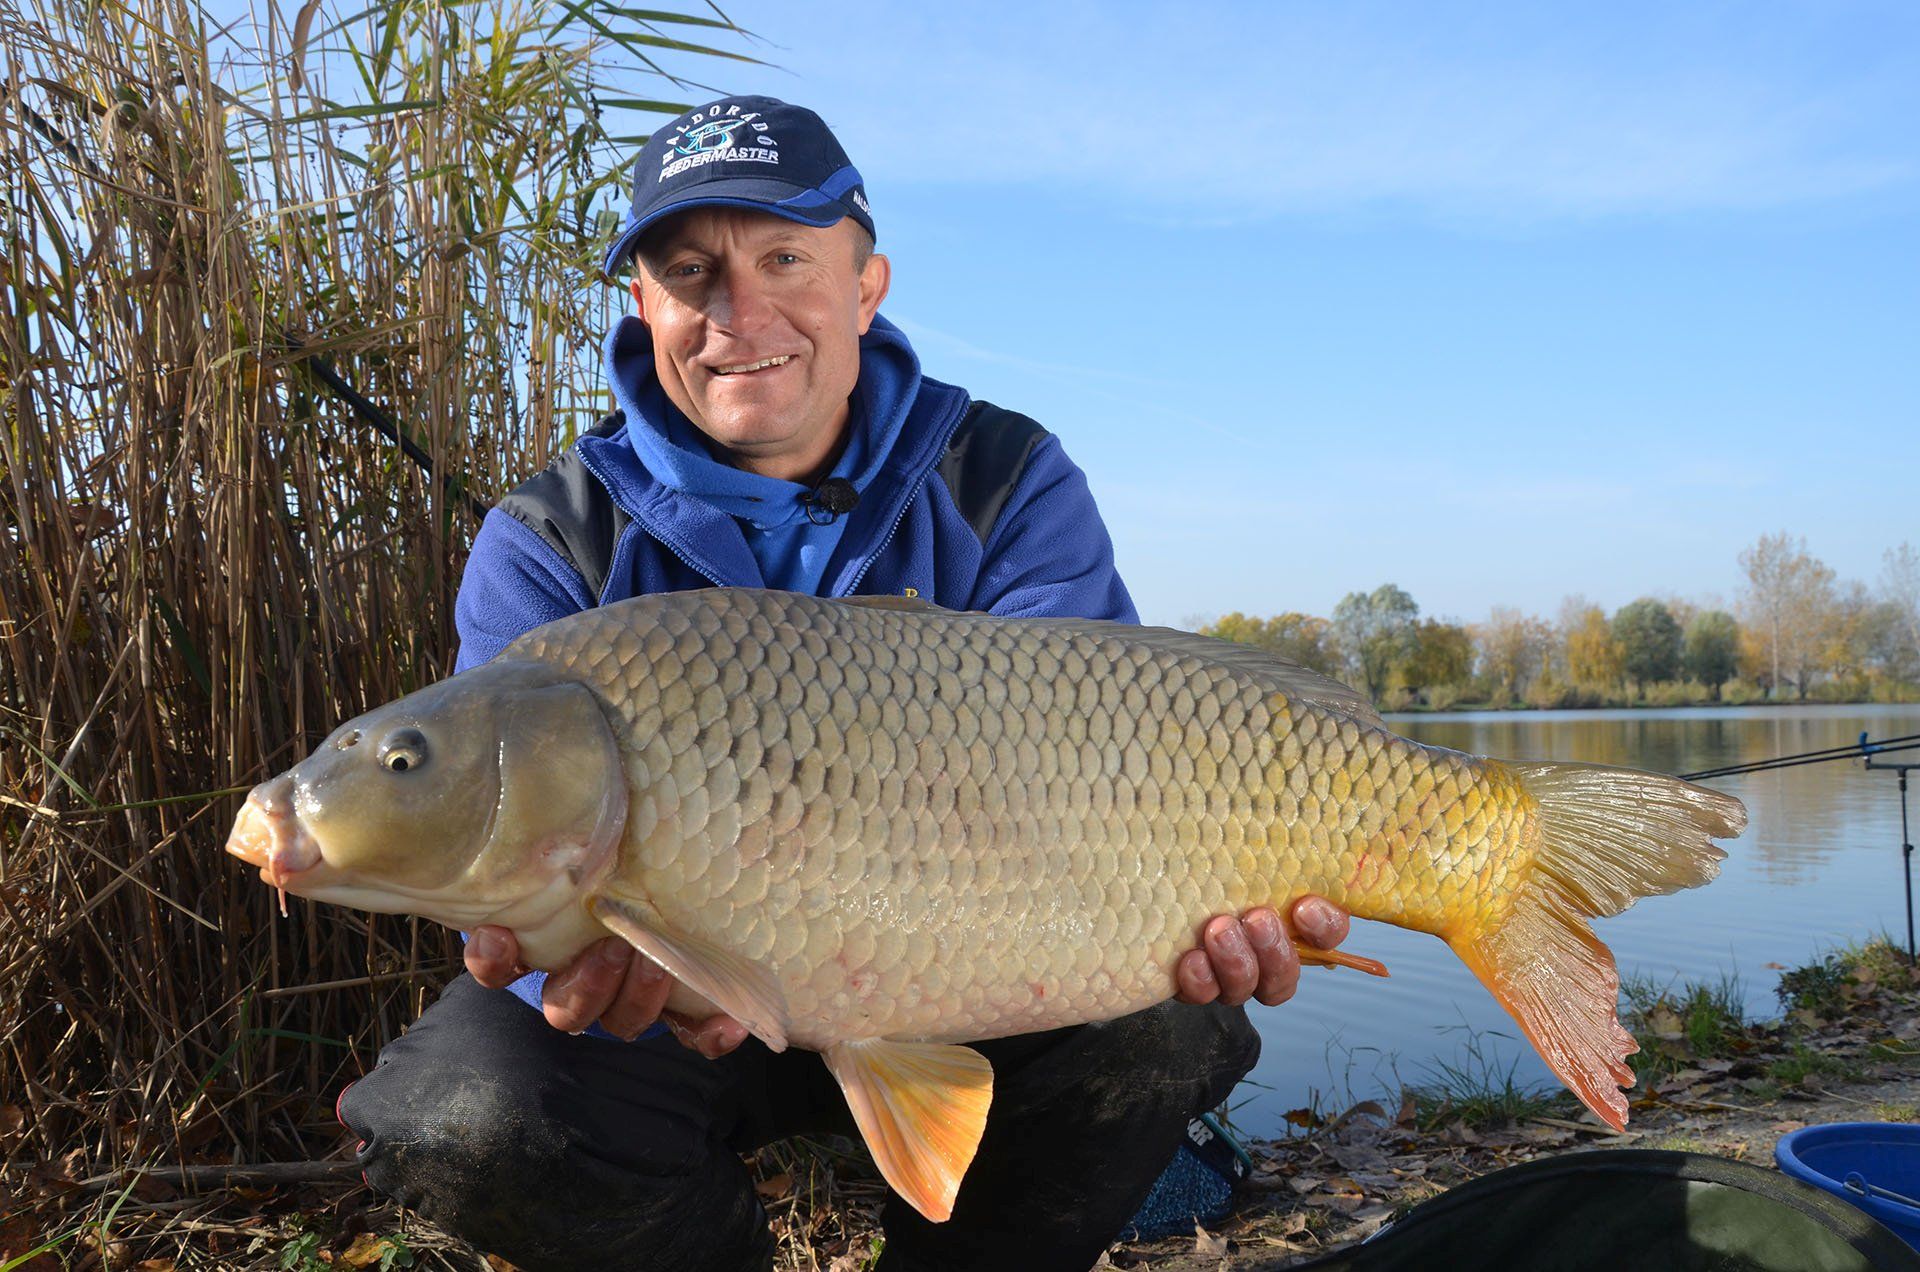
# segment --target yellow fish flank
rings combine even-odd
[[[1746,812],[1732,797],[1651,773],[1571,764],[1503,762],[1417,744],[1393,734],[1352,689],[1256,650],[1173,631],[1087,621],[1002,619],[887,598],[831,600],[730,588],[635,598],[531,630],[492,661],[346,723],[293,770],[255,788],[227,846],[284,891],[380,912],[416,913],[460,928],[495,922],[514,929],[532,966],[555,969],[611,930],[676,976],[675,1010],[730,1012],[774,1051],[793,1045],[823,1052],[887,1181],[929,1218],[947,1218],[990,1105],[991,1067],[963,1042],[1117,1017],[1170,997],[1175,963],[1208,917],[1320,893],[1364,916],[1441,936],[1501,1001],[1557,1074],[1609,1124],[1624,1125],[1632,1040],[1617,1022],[1614,962],[1585,920],[1713,877],[1723,853],[1708,840],[1740,833]],[[1308,951],[1309,961],[1367,963]]]

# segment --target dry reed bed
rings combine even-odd
[[[538,468],[597,409],[600,340],[619,294],[593,280],[636,138],[609,135],[653,103],[625,95],[659,55],[698,56],[693,38],[738,40],[723,15],[641,20],[586,3],[404,0],[359,12],[261,10],[220,26],[188,0],[0,1],[0,741],[0,1219],[44,1221],[110,1189],[71,1187],[135,1164],[291,1160],[336,1151],[330,1099],[416,1013],[455,964],[457,941],[433,926],[295,903],[290,920],[273,919],[270,893],[218,851],[242,790],[289,763],[341,719],[440,676],[452,666],[454,589],[482,502]],[[316,374],[317,353],[386,415],[357,413]]]

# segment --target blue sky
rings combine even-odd
[[[1551,6],[1483,3],[918,5],[750,0],[724,5],[778,68],[696,65],[707,81],[805,103],[827,117],[864,173],[896,285],[884,311],[913,335],[928,373],[1041,419],[1088,472],[1144,617],[1173,623],[1232,610],[1328,612],[1345,591],[1397,581],[1429,612],[1474,621],[1502,603],[1550,615],[1574,591],[1612,608],[1647,592],[1736,599],[1740,548],[1784,527],[1845,576],[1875,581],[1884,549],[1920,535],[1920,9],[1897,3]]]

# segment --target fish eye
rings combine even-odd
[[[428,754],[427,738],[416,728],[400,728],[389,734],[380,746],[378,760],[382,767],[393,773],[404,773],[420,768],[427,762]]]

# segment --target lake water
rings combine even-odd
[[[1751,816],[1745,835],[1730,844],[1719,877],[1705,888],[1644,900],[1623,914],[1594,924],[1625,976],[1640,975],[1666,982],[1737,976],[1750,1017],[1778,1016],[1773,963],[1796,967],[1845,942],[1885,932],[1904,945],[1906,928],[1897,775],[1864,769],[1856,758],[1708,782],[1744,800]],[[1467,1065],[1470,1037],[1501,1071],[1517,1060],[1516,1078],[1534,1085],[1553,1079],[1509,1018],[1444,944],[1432,937],[1357,920],[1344,949],[1382,959],[1393,974],[1386,981],[1338,969],[1306,969],[1293,1002],[1252,1011],[1265,1043],[1260,1063],[1235,1095],[1235,1122],[1257,1136],[1280,1134],[1282,1113],[1318,1098],[1333,1110],[1428,1078],[1437,1062]],[[1864,729],[1875,739],[1920,732],[1920,706],[1846,706],[1431,714],[1388,717],[1394,730],[1418,741],[1501,758],[1574,760],[1680,773],[1853,743]],[[1920,815],[1920,781],[1908,795],[1910,815]]]

